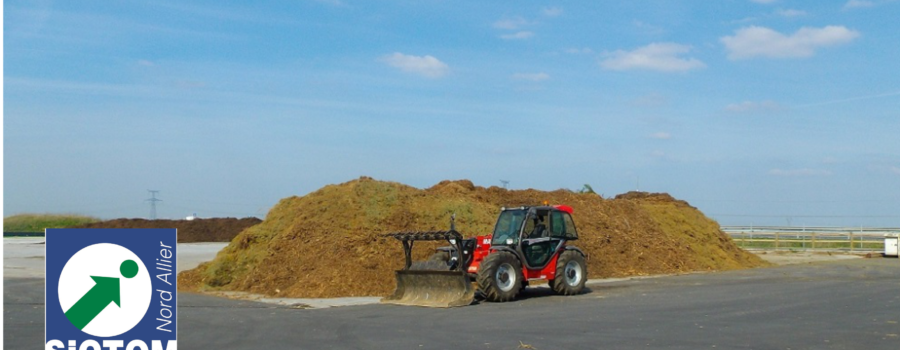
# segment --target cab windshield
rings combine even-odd
[[[519,209],[517,210],[506,210],[501,213],[496,224],[493,234],[492,245],[509,245],[516,244],[518,241],[519,232],[528,211]]]

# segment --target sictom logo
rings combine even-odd
[[[176,321],[176,233],[174,229],[47,229],[46,234],[46,321],[45,348],[63,350],[112,349],[177,350]]]

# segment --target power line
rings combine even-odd
[[[150,202],[151,211],[150,212],[150,220],[156,220],[157,215],[156,214],[156,203],[163,201],[160,199],[156,198],[156,194],[160,192],[159,190],[149,190],[147,191],[151,193],[151,198],[144,200]]]

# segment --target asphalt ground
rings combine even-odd
[[[322,349],[624,349],[647,348],[694,349],[898,349],[900,343],[900,261],[895,257],[830,261],[727,272],[683,275],[592,284],[589,293],[568,297],[552,295],[547,287],[528,288],[520,300],[507,303],[482,303],[460,308],[440,309],[386,305],[349,306],[321,309],[310,309],[184,293],[178,295],[178,336],[181,349],[246,349],[271,348]],[[43,278],[4,278],[4,336],[6,349],[35,349],[43,347]]]

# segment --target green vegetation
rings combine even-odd
[[[589,184],[584,184],[583,188],[577,191],[575,191],[576,193],[585,194],[597,194]]]
[[[47,228],[62,228],[91,223],[100,221],[99,218],[81,215],[69,214],[19,214],[4,218],[3,228],[4,232],[43,232]]]

